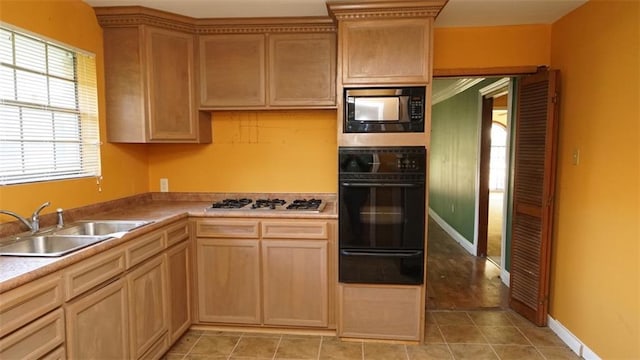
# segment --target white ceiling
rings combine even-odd
[[[436,19],[436,27],[490,26],[526,24],[547,24],[552,23],[588,0],[450,0]],[[119,6],[134,5],[143,6],[196,18],[262,17],[315,16],[328,16],[324,0],[83,0],[92,6]]]

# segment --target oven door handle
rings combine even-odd
[[[421,187],[425,185],[422,183],[412,184],[414,183],[359,183],[343,182],[342,181],[341,186],[346,187],[402,187],[406,188],[413,187]]]
[[[381,252],[358,251],[344,250],[340,250],[341,255],[352,256],[361,256],[384,257],[410,257],[421,256],[423,253],[423,251],[403,251]]]

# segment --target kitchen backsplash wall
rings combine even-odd
[[[149,191],[160,191],[160,178],[168,178],[170,191],[191,192],[337,192],[337,165],[336,110],[293,110],[289,111],[229,111],[212,113],[213,142],[209,145],[149,145]]]

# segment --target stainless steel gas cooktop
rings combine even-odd
[[[280,199],[258,199],[254,200],[249,198],[240,198],[236,199],[226,199],[214,202],[211,206],[204,210],[208,212],[221,211],[235,211],[239,210],[248,211],[289,211],[314,212],[319,213],[325,208],[326,202],[320,199],[296,199],[290,202]]]

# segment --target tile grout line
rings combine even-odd
[[[227,360],[229,360],[231,357],[233,353],[238,346],[240,342],[244,335],[244,333],[241,333],[236,343],[227,357]]]
[[[282,341],[283,336],[282,333],[279,337],[278,344],[277,342],[276,347],[274,353],[272,357],[272,360],[275,360],[276,358],[277,353],[280,345]]]
[[[405,343],[404,347],[406,358],[407,360],[411,360],[409,354],[408,348],[406,344]]]
[[[202,337],[202,333],[200,333],[197,338],[193,345],[192,345],[186,353],[185,355],[184,353],[183,359],[187,357],[186,356],[190,355],[192,350],[194,349],[196,344],[199,342]]]
[[[318,349],[318,353],[316,359],[317,360],[321,359],[320,358],[322,346],[323,344],[324,336],[320,336],[320,343]]]
[[[534,348],[537,353],[544,359],[548,359],[539,349],[537,345],[533,344],[533,343],[526,334],[522,331],[520,326],[516,326],[517,329],[522,335]]]
[[[476,328],[486,342],[486,343],[489,347],[496,357],[497,359],[501,359],[497,352],[493,346],[490,342],[488,338],[480,328],[469,314],[465,310],[465,312],[469,318],[470,318],[472,323]]]
[[[433,320],[436,325],[437,329],[441,336],[447,348],[452,359],[455,359],[455,356],[452,350],[450,345],[440,327],[440,325],[437,320],[435,316],[431,316],[433,317]]]

